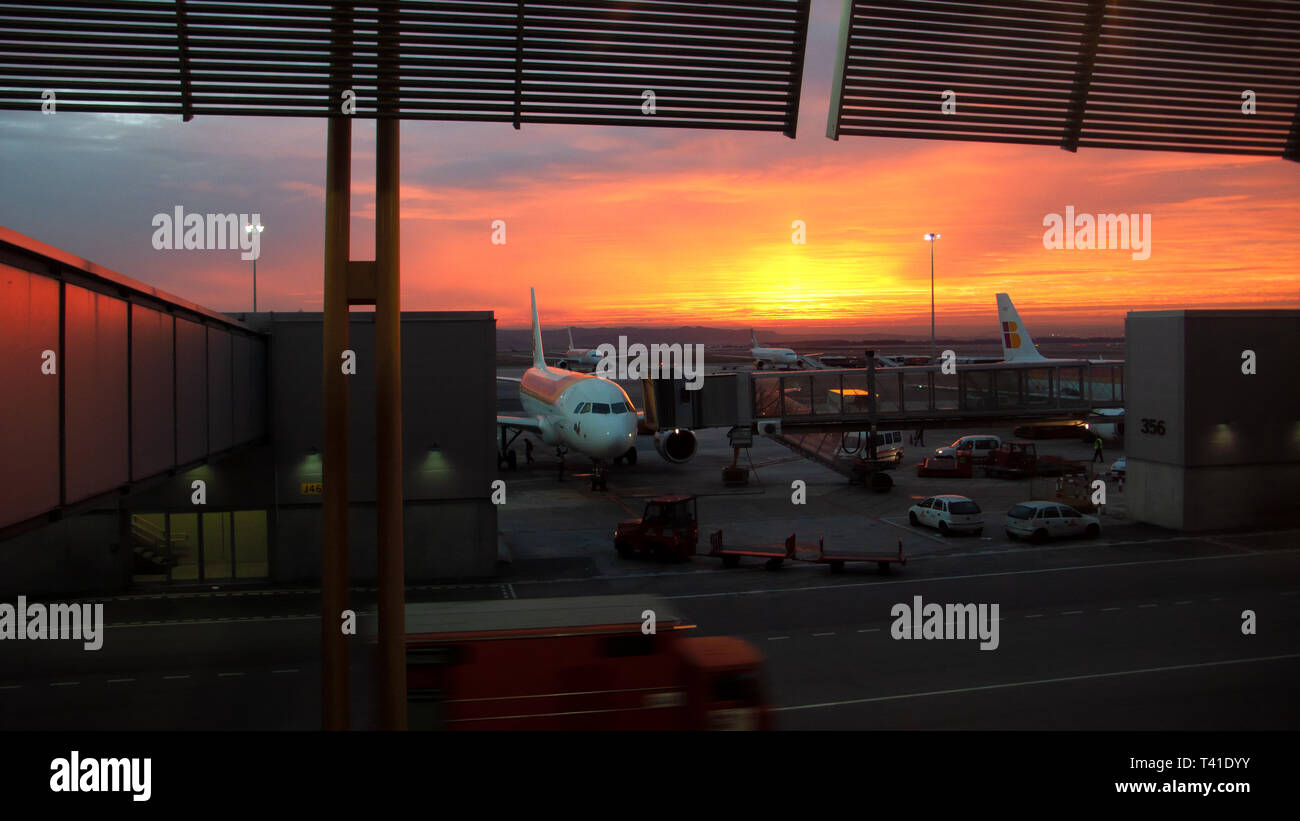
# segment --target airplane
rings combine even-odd
[[[593,348],[579,349],[575,347],[571,326],[568,330],[569,345],[564,355],[557,360],[557,366],[562,369],[571,369],[582,366],[588,366],[594,369],[602,361],[603,357],[597,349]]]
[[[636,464],[636,440],[639,433],[653,433],[655,448],[665,460],[675,464],[689,461],[696,452],[696,437],[692,430],[683,428],[670,431],[649,431],[644,428],[644,411],[638,411],[622,387],[605,377],[558,368],[548,368],[545,362],[534,289],[530,289],[532,320],[532,366],[519,378],[497,376],[497,380],[519,384],[519,397],[526,416],[497,415],[497,423],[501,432],[501,452],[498,459],[513,469],[515,460],[510,444],[523,433],[535,434],[546,444],[554,446],[562,462],[567,451],[572,450],[591,458],[596,468],[592,484],[603,487],[606,460]],[[507,441],[507,430],[514,430],[514,436]]]
[[[755,331],[751,328],[751,338],[753,345],[750,352],[756,369],[762,369],[767,365],[778,367],[792,368],[798,364],[800,357],[790,348],[768,348],[760,346],[757,340]]]

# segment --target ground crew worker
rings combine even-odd
[[[1103,440],[1098,436],[1094,441],[1094,454],[1093,463],[1100,462],[1104,464],[1104,460],[1102,448],[1103,448]]]

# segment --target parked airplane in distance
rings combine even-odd
[[[760,346],[757,340],[755,331],[751,329],[752,348],[750,352],[756,369],[762,369],[769,366],[776,368],[792,368],[798,365],[800,357],[796,352],[788,348],[773,348]]]
[[[562,369],[575,369],[581,367],[588,367],[594,370],[603,358],[599,351],[594,348],[577,348],[574,343],[572,330],[571,326],[568,330],[568,348],[562,357],[558,357],[557,366]]]

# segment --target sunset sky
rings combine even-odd
[[[407,122],[402,125],[402,299],[406,310],[492,309],[503,328],[527,324],[528,286],[536,285],[544,325],[679,324],[749,327],[790,334],[818,330],[928,336],[930,248],[921,235],[937,230],[936,267],[939,334],[993,334],[995,291],[1007,291],[1038,334],[1122,334],[1124,313],[1142,309],[1300,307],[1300,164],[1279,159],[1085,149],[1074,155],[1052,147],[824,136],[839,4],[814,2],[797,141],[775,134],[637,128]],[[317,119],[120,116],[0,112],[0,224],[217,310],[250,310],[252,265],[235,251],[154,251],[151,219],[180,205],[188,212],[259,213],[266,229],[257,266],[259,308],[281,311],[321,309],[325,121]],[[1080,213],[1140,213],[1152,217],[1152,253],[1143,261],[1122,250],[1046,250],[1043,217],[1072,205]],[[354,124],[353,259],[373,258],[373,121]],[[507,245],[491,244],[491,222],[506,220]],[[807,245],[791,244],[793,220],[807,223]]]

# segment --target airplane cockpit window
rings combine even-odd
[[[592,403],[591,412],[599,414],[610,414],[610,406],[605,403]]]
[[[628,407],[625,403],[619,402],[621,403],[614,403],[612,406],[612,412],[616,414],[628,413]]]
[[[574,410],[574,414],[580,414],[589,412],[590,404],[592,403],[582,402],[576,406]]]

